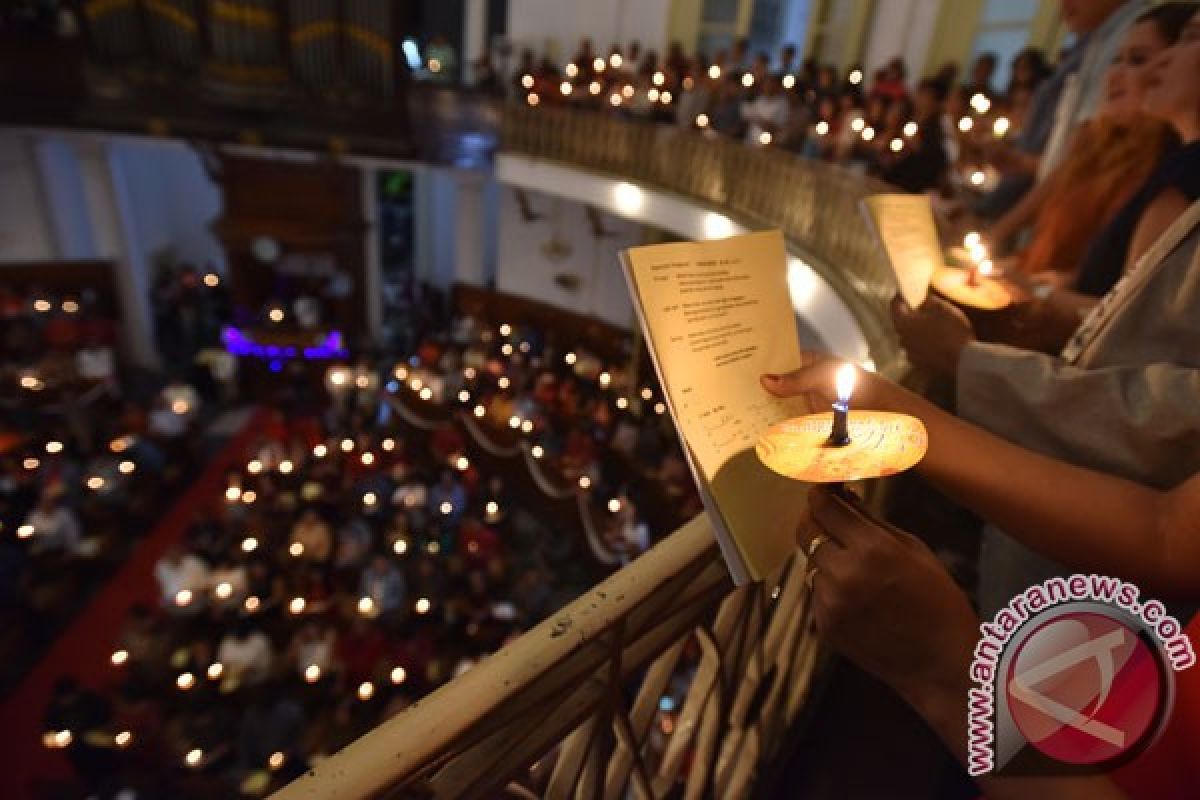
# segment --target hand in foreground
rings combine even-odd
[[[962,311],[954,305],[931,294],[919,308],[914,309],[898,296],[894,298],[891,306],[893,323],[901,341],[913,365],[942,376],[953,377],[956,373],[962,349],[976,338],[971,323]]]
[[[826,411],[835,399],[835,373],[846,362],[833,357],[809,352],[804,352],[801,357],[801,367],[788,373],[762,375],[760,379],[761,386],[771,394],[783,398],[803,396],[809,400],[809,412]],[[853,398],[855,407],[898,411],[908,407],[907,399],[911,397],[908,392],[881,376],[858,368]]]
[[[819,485],[809,492],[811,530],[801,532],[801,545],[810,556],[815,620],[821,637],[844,656],[888,684],[919,710],[945,701],[947,693],[961,692],[965,700],[970,658],[978,636],[978,620],[963,593],[928,547],[915,537],[871,517],[856,498],[836,493]],[[813,552],[812,539],[819,541]]]

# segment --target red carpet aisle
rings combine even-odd
[[[42,747],[42,717],[56,680],[64,671],[74,674],[85,686],[106,686],[114,677],[109,658],[129,608],[136,603],[156,604],[158,594],[152,568],[171,543],[181,538],[198,508],[224,491],[224,476],[259,431],[268,412],[260,408],[249,415],[238,432],[208,464],[200,476],[165,515],[148,537],[134,550],[127,563],[91,601],[0,708],[0,722],[5,752],[0,777],[0,799],[13,800],[30,797],[30,782],[37,777],[67,777],[71,770],[61,753]]]

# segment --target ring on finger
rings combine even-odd
[[[809,559],[812,559],[815,555],[817,551],[824,543],[828,541],[828,537],[823,534],[818,534],[810,543],[807,550],[807,555]]]

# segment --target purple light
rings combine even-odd
[[[292,359],[299,353],[304,360],[327,360],[348,358],[349,354],[340,331],[331,331],[316,345],[302,348],[299,352],[294,346],[263,345],[254,341],[238,328],[230,326],[225,328],[222,333],[222,339],[228,352],[234,356],[267,359],[277,363],[282,359]]]

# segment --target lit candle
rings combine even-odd
[[[853,391],[856,379],[856,371],[852,364],[845,364],[838,369],[835,378],[835,387],[837,399],[832,405],[834,414],[832,430],[827,445],[838,447],[848,445],[851,440],[849,434],[848,425],[849,402]]]

